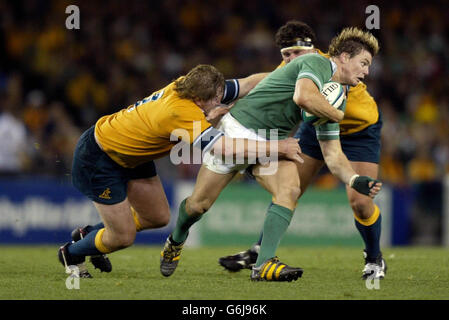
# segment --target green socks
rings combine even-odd
[[[267,214],[265,218],[263,229],[263,237],[260,249],[257,260],[255,264],[256,268],[260,266],[267,260],[274,257],[277,248],[279,244],[282,237],[286,231],[289,225],[293,215],[293,211],[285,207],[274,204],[269,207]]]
[[[202,215],[196,216],[189,216],[185,210],[186,198],[181,203],[179,209],[177,222],[175,227],[172,233],[172,239],[176,244],[180,244],[184,242],[187,238],[189,231],[190,227],[196,222],[201,219]]]

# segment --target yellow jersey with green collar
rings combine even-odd
[[[174,89],[175,83],[171,84],[129,107],[110,115],[103,116],[95,124],[95,136],[102,149],[117,163],[122,167],[133,168],[139,165],[162,157],[168,154],[173,147],[179,142],[178,137],[190,144],[202,135],[211,125],[206,119],[202,109],[191,100],[180,98],[178,94]]]
[[[373,97],[368,93],[366,85],[362,82],[360,82],[355,86],[350,88],[347,95],[345,115],[343,120],[340,123],[340,135],[347,135],[362,131],[369,126],[377,123],[379,117],[379,113],[377,105]],[[329,59],[329,55],[319,50],[317,50],[319,54]],[[283,67],[286,63],[283,61],[277,68]]]

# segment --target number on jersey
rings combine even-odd
[[[133,111],[135,108],[147,102],[151,101],[155,101],[159,99],[163,96],[164,92],[164,90],[157,92],[135,103],[132,107],[127,110],[129,112]]]

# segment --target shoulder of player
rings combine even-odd
[[[330,55],[327,53],[325,53],[319,49],[317,49],[317,53],[322,56],[326,58],[330,58]]]
[[[177,118],[183,118],[191,120],[201,120],[205,118],[204,113],[201,108],[192,101],[187,99],[182,99],[178,97],[178,99],[174,99],[167,107],[167,110],[170,115]]]
[[[349,91],[348,92],[348,97],[351,96],[353,96],[366,95],[371,97],[367,89],[366,83],[365,85],[363,82],[359,82],[356,86],[350,87]]]
[[[331,60],[317,53],[308,53],[290,62],[288,65],[295,63],[299,68],[305,67],[308,68],[315,66],[320,68],[329,68],[330,71],[333,71],[332,63]]]
[[[302,55],[304,61],[308,61],[324,62],[329,63],[330,61],[331,60],[327,57],[319,53],[309,53]]]

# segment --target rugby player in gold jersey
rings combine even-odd
[[[208,112],[223,102],[228,102],[247,93],[255,76],[226,82],[223,76],[214,66],[200,65],[167,86],[134,104],[113,114],[101,117],[95,124],[81,135],[75,150],[72,171],[72,180],[75,187],[92,200],[103,222],[96,225],[77,229],[72,232],[73,242],[64,244],[58,251],[59,260],[66,268],[71,265],[78,265],[85,269],[84,261],[86,256],[91,256],[91,262],[102,271],[110,272],[113,268],[105,254],[127,247],[133,244],[137,231],[166,226],[170,219],[169,205],[153,160],[169,155],[179,139],[203,152],[207,151],[228,158],[234,156],[246,159],[262,157],[284,158],[300,162],[300,148],[296,139],[292,138],[276,141],[251,141],[247,139],[236,139],[225,136],[222,132],[214,128],[206,119]],[[88,271],[82,269],[83,277],[90,277]],[[240,90],[233,91],[235,84]]]

